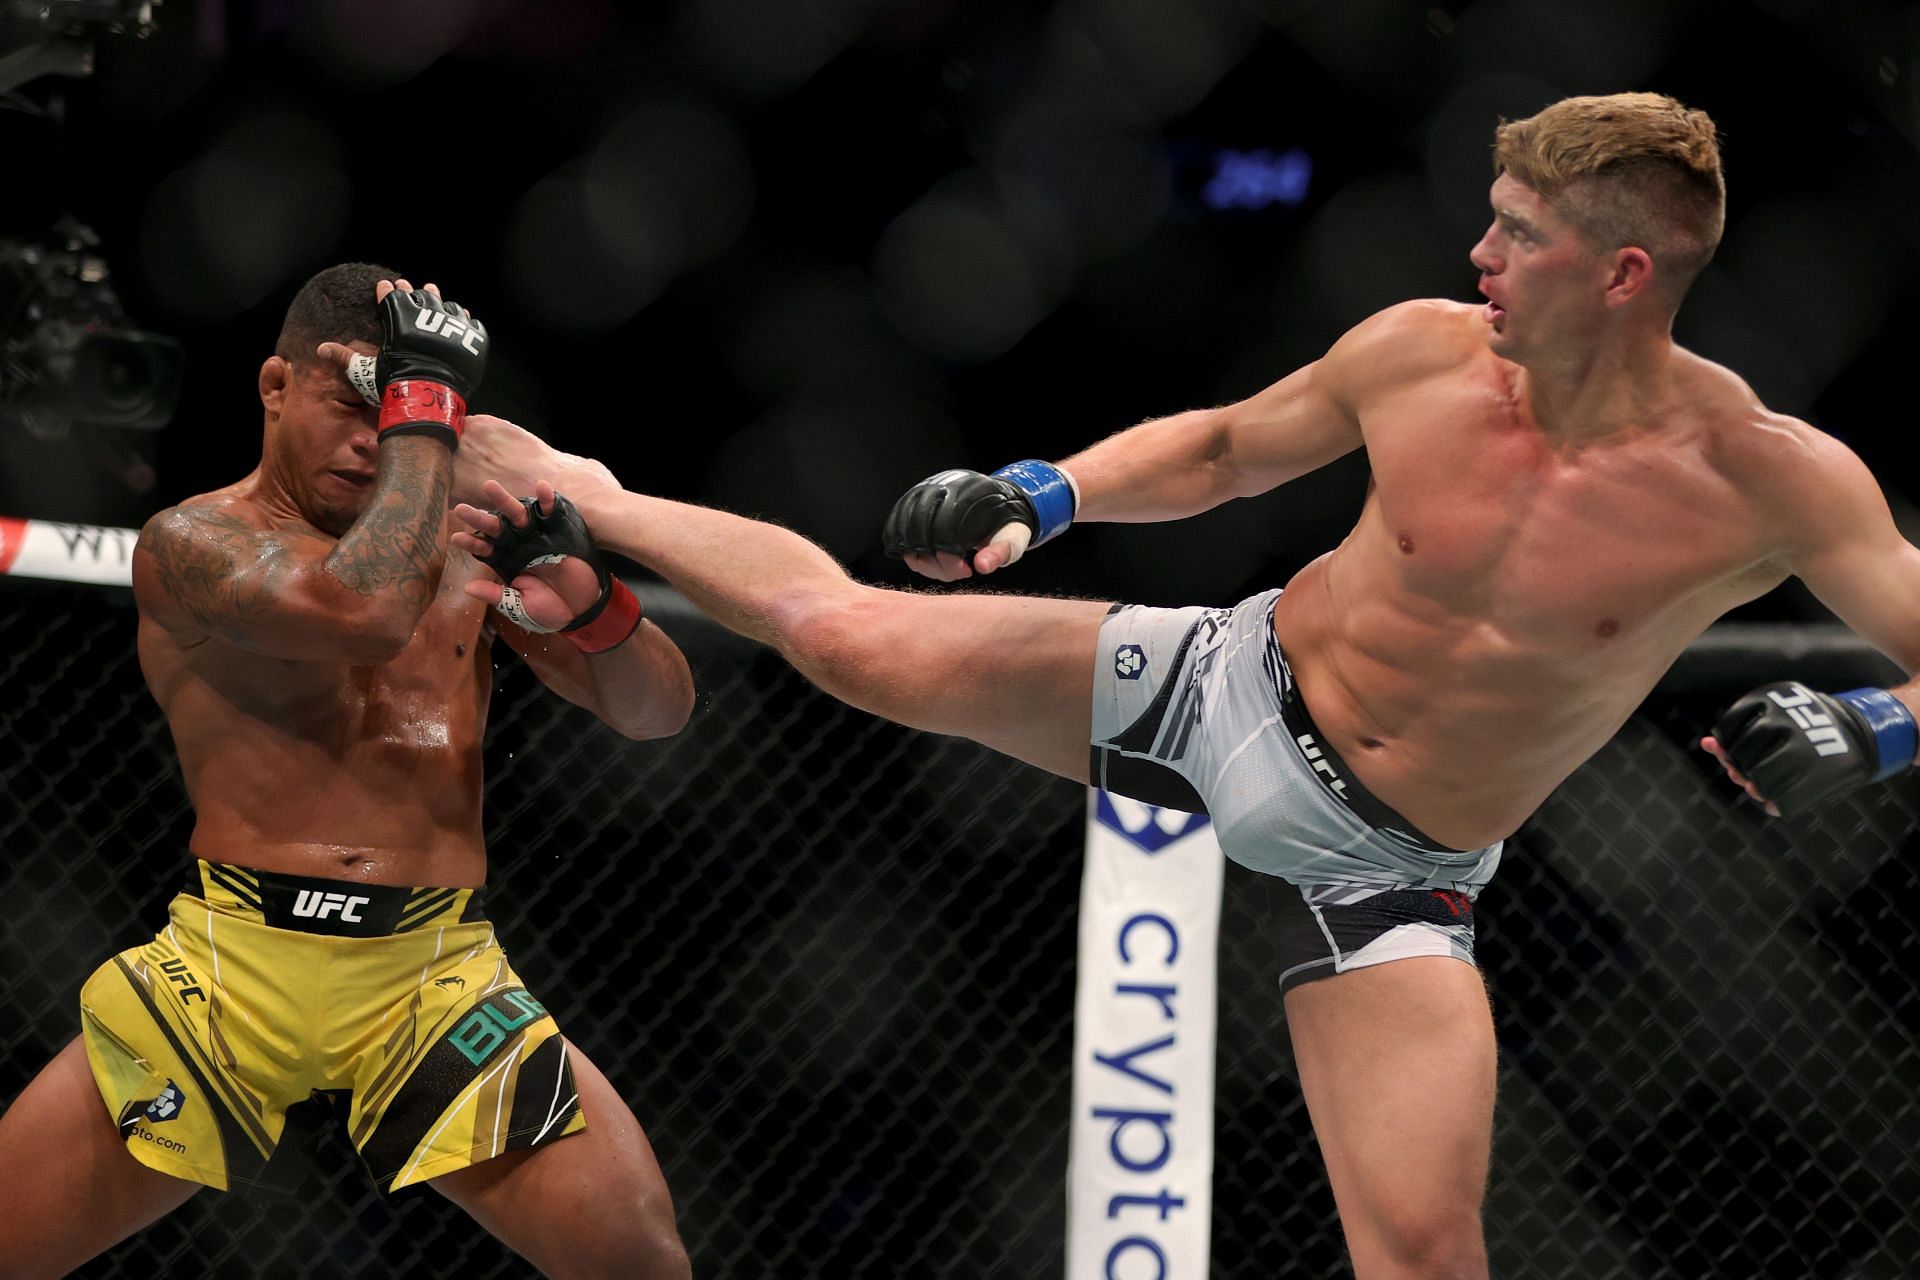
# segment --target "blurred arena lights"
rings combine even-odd
[[[521,310],[529,318],[552,329],[576,333],[602,332],[625,322],[655,298],[672,273],[667,246],[655,243],[653,229],[638,225],[623,228],[611,244],[589,210],[589,160],[579,156],[536,183],[510,213],[503,231],[503,272]]]
[[[1171,202],[1172,175],[1166,146],[1155,129],[1127,124],[1113,109],[1113,98],[1053,89],[1022,102],[1004,121],[988,162],[1001,202],[1022,229],[1075,264],[1129,248],[1152,233],[1164,217]]]
[[[588,159],[586,195],[588,216],[604,242],[618,254],[625,237],[638,226],[675,271],[708,263],[732,245],[745,227],[754,203],[754,177],[742,138],[719,113],[686,101],[639,107],[615,121]]]
[[[1525,0],[1485,0],[1462,8],[1448,46],[1457,52],[1460,72],[1467,76],[1496,75],[1520,69],[1560,87],[1554,95],[1613,92],[1621,86],[1642,84],[1669,53],[1682,8],[1666,0],[1614,0],[1606,5],[1542,4]]]
[[[875,252],[874,272],[892,320],[909,338],[934,354],[956,361],[982,361],[1004,353],[1061,300],[1064,283],[1043,272],[1002,209],[976,174],[942,182],[904,211],[882,234]]]
[[[477,15],[478,0],[408,0],[400,5],[385,0],[322,0],[304,9],[307,43],[315,58],[350,84],[377,85],[408,81],[448,52],[464,37]]]
[[[1730,360],[1770,407],[1785,413],[1807,414],[1816,398],[1886,323],[1894,286],[1882,267],[1895,249],[1893,230],[1843,200],[1807,197],[1770,201],[1749,210],[1728,228],[1719,252],[1703,274],[1682,314],[1688,330],[1710,326]]]
[[[506,234],[505,265],[508,281],[529,317],[553,329],[578,333],[604,331],[625,322],[650,303],[676,274],[714,259],[733,244],[747,223],[755,200],[752,168],[738,134],[720,114],[690,103],[677,102],[636,107],[617,117],[588,152],[566,163],[532,187],[511,215]]]
[[[1304,149],[1296,148],[1277,153],[1267,147],[1246,151],[1224,148],[1213,155],[1214,171],[1201,191],[1201,198],[1207,207],[1218,211],[1264,209],[1275,205],[1296,206],[1304,202],[1309,190],[1312,173],[1312,159]]]
[[[1157,122],[1191,110],[1250,49],[1259,35],[1259,21],[1239,5],[1209,0],[1077,0],[1059,7],[1048,36],[1049,62],[1054,74],[1070,82],[1100,87],[1120,108],[1127,120],[1139,123]]]
[[[881,0],[810,0],[805,4],[788,0],[687,0],[679,13],[679,32],[694,62],[717,81],[735,90],[765,96],[791,90],[814,75],[823,65],[859,37],[870,19],[885,6]]]
[[[1445,297],[1473,272],[1467,257],[1473,241],[1448,234],[1436,219],[1427,186],[1410,173],[1389,173],[1356,180],[1339,190],[1314,216],[1306,232],[1305,261],[1315,295],[1336,314],[1361,316],[1410,297]]]
[[[893,387],[849,388],[835,394],[807,393],[782,404],[742,430],[730,434],[717,455],[706,487],[720,505],[802,528],[839,558],[854,559],[874,543],[873,511],[885,509],[904,487],[925,475],[926,458],[954,456],[965,448],[962,434],[940,409]]]
[[[838,393],[853,388],[887,385],[912,388],[920,395],[944,394],[946,385],[925,353],[911,344],[880,315],[873,282],[865,273],[844,270],[787,272],[765,281],[760,297],[735,330],[725,352],[729,371],[740,385],[766,401],[781,400],[797,392]],[[889,435],[901,428],[891,424]]]
[[[201,155],[162,180],[150,198],[141,229],[141,264],[150,287],[183,316],[207,320],[232,315],[254,306],[333,249],[344,229],[353,194],[345,163],[345,145],[327,124],[298,110],[269,108],[246,114]]]

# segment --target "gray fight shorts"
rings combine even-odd
[[[1210,815],[1224,854],[1244,867],[1288,881],[1299,893],[1277,892],[1272,932],[1280,949],[1281,987],[1409,956],[1440,955],[1473,963],[1472,902],[1498,866],[1501,844],[1464,852],[1440,845],[1370,794],[1325,742],[1294,685],[1273,628],[1274,589],[1229,609],[1116,606],[1103,621],[1096,660],[1091,777],[1096,786],[1162,807]]]

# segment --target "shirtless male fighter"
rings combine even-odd
[[[185,884],[160,935],[102,965],[81,992],[82,1036],[63,1049],[0,1117],[0,1179],[10,1202],[0,1221],[0,1276],[60,1276],[197,1193],[256,1181],[281,1135],[287,1107],[319,1091],[351,1090],[348,1132],[381,1190],[426,1181],[551,1277],[686,1277],[668,1189],[644,1133],[622,1099],[517,979],[482,910],[481,748],[496,637],[521,654],[546,685],[633,738],[675,733],[691,711],[692,683],[682,655],[603,570],[577,522],[549,491],[512,514],[522,558],[559,557],[513,577],[517,598],[497,617],[461,589],[480,571],[467,554],[447,551],[449,487],[469,393],[484,367],[486,331],[463,310],[372,265],[324,270],[301,290],[258,377],[265,432],[260,466],[242,480],[158,514],[143,529],[133,562],[141,668],[169,723],[196,818]]]
[[[1359,1279],[1486,1276],[1480,1212],[1488,1165],[1496,1054],[1488,1002],[1473,960],[1472,898],[1494,873],[1503,840],[1627,719],[1675,657],[1720,614],[1797,574],[1848,623],[1911,672],[1920,667],[1920,553],[1900,537],[1873,478],[1849,449],[1804,423],[1768,410],[1738,377],[1672,343],[1675,309],[1721,236],[1725,196],[1714,126],[1705,114],[1651,93],[1565,100],[1497,130],[1491,225],[1471,253],[1487,305],[1410,301],[1362,320],[1320,359],[1243,402],[1139,424],[1063,462],[1020,462],[993,475],[943,471],[907,492],[886,523],[885,544],[923,574],[944,580],[997,571],[1076,520],[1167,521],[1269,490],[1364,446],[1374,479],[1352,534],[1277,590],[1228,608],[1157,609],[1068,600],[891,592],[855,583],[819,548],[779,528],[613,489],[601,473],[521,432],[491,435],[483,468],[520,494],[548,481],[577,500],[599,543],[646,563],[723,624],[775,647],[827,693],[902,724],[970,738],[1041,767],[1162,805],[1210,811],[1227,856],[1294,885],[1273,925],[1297,1067]],[[1913,763],[1915,685],[1827,696],[1787,683],[1738,702],[1709,739],[1768,800],[1799,805]],[[495,517],[468,506],[455,544],[483,554]],[[501,587],[480,579],[468,593],[492,601]]]

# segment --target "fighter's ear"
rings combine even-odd
[[[279,411],[294,375],[291,363],[281,356],[273,355],[264,360],[258,375],[258,389],[263,406],[271,411]]]
[[[1606,293],[1606,300],[1609,305],[1620,305],[1649,293],[1653,288],[1656,269],[1649,253],[1636,246],[1626,246],[1614,252]]]

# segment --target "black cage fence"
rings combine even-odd
[[[491,915],[522,976],[634,1106],[666,1169],[697,1276],[739,1278],[1041,1277],[1061,1274],[1083,790],[972,746],[888,726],[817,695],[776,659],[650,597],[696,667],[701,704],[689,729],[667,741],[630,745],[542,689],[504,654],[487,745]],[[1903,778],[1798,821],[1773,821],[1734,795],[1690,742],[1731,694],[1785,673],[1831,688],[1888,679],[1885,665],[1842,636],[1782,629],[1719,632],[1693,651],[1632,722],[1522,829],[1478,915],[1503,1056],[1487,1222],[1495,1274],[1566,1279],[1908,1277],[1920,1255],[1919,950],[1907,912],[1920,896],[1912,845],[1920,787]],[[0,595],[0,1098],[9,1100],[78,1029],[77,990],[94,966],[155,928],[184,858],[190,819],[166,733],[138,675],[126,592],[9,580]],[[533,1274],[428,1188],[376,1196],[331,1113],[304,1115],[277,1156],[292,1192],[208,1193],[76,1273],[91,1277],[520,1276]],[[1230,867],[1222,920],[1213,1275],[1335,1277],[1346,1267],[1337,1224],[1296,1082],[1262,927],[1259,878]]]

